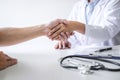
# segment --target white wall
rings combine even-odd
[[[26,26],[36,25],[39,24],[46,23],[57,18],[67,18],[75,2],[79,0],[0,0],[0,27],[6,27],[13,26],[17,27]],[[24,50],[30,50],[34,52],[40,50],[38,49],[43,49],[44,52],[45,48],[45,47],[49,47],[52,46],[52,49],[56,43],[56,42],[50,40],[46,37],[40,37],[20,44],[8,47],[0,47],[0,50],[5,51],[11,52],[9,51],[16,52],[23,52],[24,54]]]
[[[0,26],[17,26],[15,27],[20,26],[26,26],[39,24],[48,22],[54,19],[59,18],[67,18],[67,17],[69,14],[72,8],[73,4],[77,1],[79,0],[0,0]]]

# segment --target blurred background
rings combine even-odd
[[[22,27],[36,25],[50,22],[51,21],[58,18],[62,18],[63,19],[68,17],[70,12],[71,12],[73,6],[78,0],[0,0],[0,27]],[[52,41],[50,40],[46,37],[40,37],[20,44],[7,47],[0,47],[0,50],[9,51],[15,51],[19,50],[20,51],[24,51],[26,49],[30,49],[32,51],[36,51],[43,48],[43,51],[47,46],[45,45],[48,45],[48,47],[54,47],[54,44],[56,44],[56,41]]]
[[[40,24],[48,22],[57,18],[67,18],[75,2],[79,0],[0,0],[0,26],[26,26]]]

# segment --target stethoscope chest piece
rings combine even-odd
[[[86,75],[93,74],[95,72],[89,68],[91,68],[91,67],[87,65],[81,65],[83,66],[78,66],[79,73],[82,74]]]
[[[114,65],[120,67],[120,63],[109,60],[105,57],[106,58],[100,57],[87,56],[81,55],[83,56],[79,55],[71,55],[69,56],[63,57],[60,61],[61,68],[62,67],[68,69],[73,69],[77,70],[82,74],[88,75],[89,74],[93,74],[94,72],[95,71],[102,70],[116,72],[120,71],[120,68],[109,68],[103,65],[105,64],[101,63],[102,62]],[[110,57],[112,58],[108,58],[110,59],[114,59],[114,57]]]

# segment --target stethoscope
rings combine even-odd
[[[90,70],[94,71],[101,70],[109,71],[116,72],[120,71],[120,68],[111,68],[107,67],[103,64],[100,62],[108,63],[114,65],[118,67],[120,67],[120,63],[113,61],[112,62],[113,58],[115,60],[120,60],[120,57],[114,56],[98,56],[84,55],[71,55],[64,57],[60,60],[60,64],[63,68],[70,69],[82,70],[85,72],[83,73],[90,72]],[[86,62],[91,64],[89,65],[85,63],[86,64],[81,64],[81,62]],[[92,60],[94,61],[89,61]]]

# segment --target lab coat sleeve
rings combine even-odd
[[[76,16],[78,12],[77,13],[78,7],[79,2],[75,4],[69,16],[68,15],[68,20],[74,20],[74,22],[77,18],[77,16]],[[81,45],[80,41],[77,40],[76,33],[78,32],[74,32],[74,35],[69,38],[68,41],[71,43],[72,47],[72,48],[76,46],[77,45]]]
[[[116,2],[111,2],[107,7],[106,5],[107,9],[105,13],[105,17],[104,18],[105,18],[102,22],[103,25],[102,26],[96,25],[85,25],[85,36],[89,37],[92,44],[93,43],[106,41],[113,38],[116,34],[120,32],[120,0],[115,0],[117,1],[113,0],[114,1]],[[100,17],[102,18],[104,17]]]

